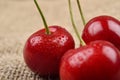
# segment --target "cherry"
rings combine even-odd
[[[82,34],[82,37],[86,44],[87,43],[88,43],[92,41],[99,40],[106,40],[112,43],[120,50],[120,21],[119,21],[116,19],[110,16],[102,15],[104,16],[99,16],[92,19],[86,24]]]
[[[113,44],[109,42],[104,40],[100,40],[92,41],[91,42],[86,44],[86,45],[82,42],[84,42],[80,36],[81,47],[80,45],[80,47],[76,49],[72,49],[66,52],[62,58],[61,60],[60,71],[60,80],[120,80],[120,52]],[[68,0],[69,2],[69,7],[71,18],[71,22],[72,20],[73,27],[76,27],[74,23],[74,22],[72,14],[71,6],[71,2],[72,1]]]
[[[35,1],[37,0],[34,0],[35,3],[40,13],[40,14],[42,17],[45,27],[45,29],[42,29],[34,33],[30,36],[26,42],[25,46],[24,47],[24,59],[27,65],[33,72],[37,73],[41,76],[57,76],[59,74],[59,70],[60,60],[63,54],[70,49],[72,49],[76,46],[73,44],[75,44],[73,39],[71,35],[68,31],[63,28],[59,26],[49,26],[49,29],[48,27],[45,19],[42,12],[41,11],[40,7],[39,7],[37,2]]]
[[[74,43],[73,39],[69,33],[64,29],[58,26],[51,26],[49,27],[51,34],[49,35],[45,33],[45,29],[40,30],[35,33],[32,35],[30,37],[27,41],[25,46],[24,49],[24,58],[26,63],[31,70],[44,76],[44,75],[53,74],[54,74],[54,75],[58,73],[59,69],[59,63],[61,62],[59,62],[63,54],[68,50],[74,48]]]
[[[98,41],[100,40],[91,42],[85,46],[83,46],[79,48],[70,50],[67,52],[66,52],[61,61],[60,72],[60,77],[61,79],[59,80],[120,80],[120,53],[118,49],[112,44],[110,42],[104,41]]]
[[[99,16],[96,17],[92,19],[86,24],[82,10],[80,4],[79,0],[77,0],[77,2],[80,13],[83,23],[83,24],[85,27],[82,33],[82,37],[86,44],[87,43],[88,43],[95,40],[106,40],[112,43],[120,50],[120,21],[116,19],[113,17],[105,15]]]

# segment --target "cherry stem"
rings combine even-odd
[[[50,30],[49,29],[46,21],[41,9],[36,0],[34,0],[34,2],[39,12],[44,24],[46,32],[46,34],[50,34]]]
[[[69,6],[70,17],[71,19],[72,25],[78,38],[80,42],[80,46],[81,44],[82,46],[86,44],[85,43],[81,37],[80,36],[75,24],[73,17],[72,8],[71,4],[71,0],[68,0]]]
[[[86,23],[82,10],[80,3],[80,2],[81,1],[77,0],[77,3],[79,10],[82,20],[84,27]]]

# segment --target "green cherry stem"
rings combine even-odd
[[[50,32],[46,21],[41,9],[36,0],[34,0],[34,2],[39,12],[44,24],[46,32],[46,34],[50,34]]]
[[[81,1],[77,0],[77,3],[79,10],[82,20],[84,27],[86,23],[85,20],[82,10],[80,3],[80,2]]]
[[[86,44],[85,43],[81,37],[80,36],[75,24],[73,17],[72,8],[71,4],[71,0],[68,0],[69,6],[70,17],[71,19],[72,25],[78,38],[80,42],[80,46],[81,44],[82,46]]]

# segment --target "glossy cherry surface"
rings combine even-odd
[[[103,41],[99,40],[101,41],[96,41],[92,42],[89,44],[85,46],[83,46],[79,48],[70,50],[64,54],[64,56],[62,57],[60,69],[60,77],[61,79],[59,80],[120,80],[120,52],[114,45],[109,42],[105,41]]]
[[[25,45],[24,50],[24,58],[27,65],[30,69],[36,73],[40,74],[42,76],[47,76],[49,75],[54,76],[58,75],[59,71],[59,66],[60,60],[63,54],[70,49],[73,49],[75,45],[74,42],[73,38],[72,37],[69,32],[65,30],[65,29],[58,26],[50,26],[49,29],[51,33],[52,34],[46,34],[46,33],[45,29],[40,30],[30,36]]]
[[[112,43],[120,50],[120,21],[112,17],[108,16],[104,16],[106,15],[102,16],[99,16],[92,19],[87,23],[83,31],[82,37],[85,42],[88,43],[95,40],[106,40]]]

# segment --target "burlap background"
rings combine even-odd
[[[26,40],[31,34],[39,29],[43,28],[43,24],[40,17],[38,12],[33,1],[34,0],[0,0],[0,80],[45,80],[45,79],[44,79],[30,71],[25,64],[23,58],[23,48]],[[79,44],[76,36],[70,22],[67,0],[38,0],[41,7],[47,20],[49,25],[54,25],[56,24],[64,27],[73,35],[77,45]],[[87,21],[93,17],[94,17],[98,15],[110,15],[120,20],[120,0],[81,0],[82,8],[85,10],[83,10],[86,20]],[[81,32],[83,28],[83,27],[75,0],[72,0],[72,1],[74,8],[74,14],[76,23],[79,31]],[[47,79],[46,80],[50,80],[51,79]]]

